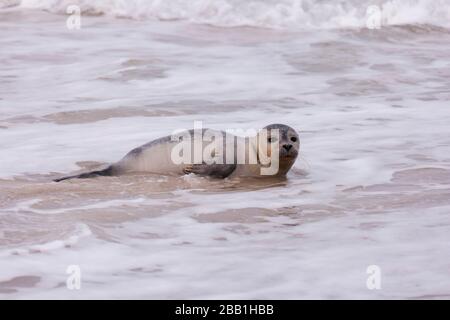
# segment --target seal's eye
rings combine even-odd
[[[267,139],[268,143],[272,143],[277,141],[276,138],[272,137],[270,137]]]
[[[295,137],[291,137],[291,141],[294,142],[298,141],[297,140],[297,138]]]

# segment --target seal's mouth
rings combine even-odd
[[[296,159],[299,153],[297,149],[292,146],[289,147],[291,148],[287,148],[284,146],[279,149],[279,153],[278,156],[280,160],[282,160],[291,161]]]

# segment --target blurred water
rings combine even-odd
[[[0,10],[0,144],[2,151],[0,166],[0,297],[5,298],[440,298],[450,296],[449,272],[450,190],[450,59],[450,31],[439,25],[407,24],[372,30],[364,28],[307,29],[236,27],[230,28],[194,23],[188,19],[173,21],[118,19],[112,16],[82,16],[82,30],[67,30],[65,16],[14,7]],[[197,119],[213,129],[258,128],[274,122],[289,124],[301,133],[301,155],[286,181],[213,181],[197,177],[126,176],[57,183],[50,182],[54,176],[103,163],[116,161],[132,148],[181,128],[191,128]],[[72,291],[65,286],[68,265],[79,265],[82,271],[82,290]],[[382,270],[382,290],[368,290],[366,268],[377,264]]]

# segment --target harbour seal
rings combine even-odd
[[[159,138],[132,150],[119,161],[104,169],[55,179],[54,182],[75,178],[90,178],[98,176],[112,176],[139,172],[166,175],[181,175],[193,173],[198,175],[222,178],[240,176],[254,177],[275,176],[285,176],[293,165],[298,155],[300,145],[298,133],[292,128],[282,124],[271,124],[259,131],[256,136],[243,138],[229,133],[229,132],[207,129],[183,131],[173,135]]]

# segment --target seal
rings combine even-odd
[[[299,152],[300,143],[298,133],[291,127],[281,124],[272,124],[263,128],[253,137],[241,137],[222,131],[207,129],[183,131],[173,135],[159,138],[132,150],[119,161],[104,169],[55,179],[55,182],[76,178],[91,178],[99,176],[114,176],[132,173],[150,173],[164,175],[175,175],[194,174],[218,178],[235,177],[246,177],[285,176],[295,162]]]

